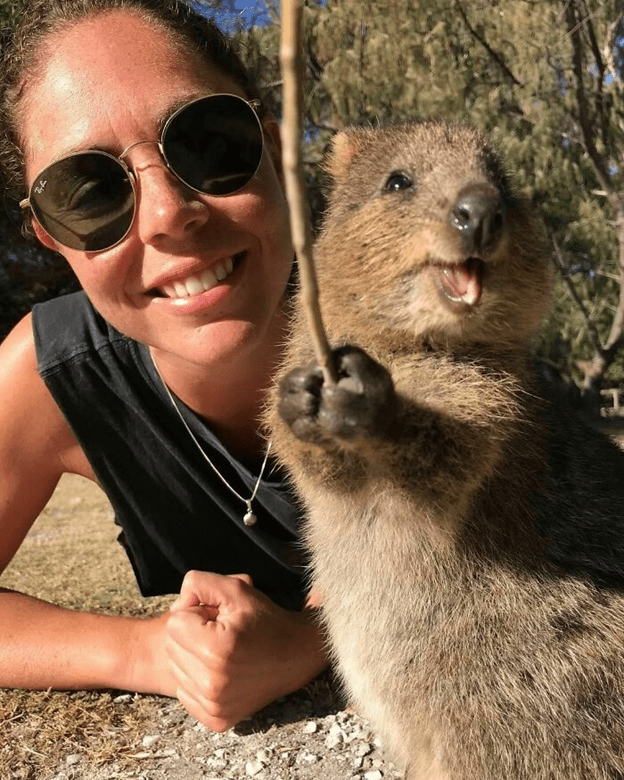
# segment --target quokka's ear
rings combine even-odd
[[[362,128],[348,128],[339,132],[333,137],[329,151],[323,165],[328,174],[335,180],[343,180],[347,175],[350,166],[353,160],[368,144],[370,132]]]

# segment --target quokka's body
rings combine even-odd
[[[311,552],[313,583],[320,593],[332,653],[356,706],[378,729],[390,754],[405,766],[408,780],[622,780],[624,771],[624,455],[610,442],[574,421],[543,398],[530,353],[530,343],[550,299],[550,276],[540,228],[525,204],[513,195],[498,159],[481,136],[469,128],[440,122],[344,132],[336,138],[329,166],[334,183],[324,229],[316,250],[322,311],[341,377],[336,386],[326,385],[316,364],[303,313],[297,312],[290,351],[267,419],[278,456],[292,473],[307,508],[306,540]]]

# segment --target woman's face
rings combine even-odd
[[[64,254],[96,309],[119,331],[180,359],[203,365],[242,359],[254,345],[274,336],[293,256],[280,171],[277,126],[271,121],[265,123],[268,138],[261,168],[247,187],[231,196],[212,197],[191,191],[168,171],[155,144],[142,144],[131,150],[125,160],[137,177],[137,214],[129,234],[116,247],[93,254],[60,246],[35,223],[40,241]],[[24,95],[22,128],[28,184],[47,164],[73,151],[95,147],[117,155],[136,141],[157,140],[162,122],[183,99],[224,92],[243,95],[232,80],[200,58],[181,54],[165,32],[130,11],[114,11],[79,23],[50,39],[41,73]],[[193,281],[208,269],[227,269],[233,264],[234,270],[211,290],[179,296],[185,287],[193,291]]]

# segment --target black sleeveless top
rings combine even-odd
[[[190,568],[221,573],[250,573],[256,586],[283,605],[300,606],[305,586],[298,536],[299,510],[289,484],[269,461],[253,504],[259,522],[249,529],[241,521],[247,506],[220,481],[203,457],[170,402],[145,347],[119,333],[98,315],[82,291],[33,307],[33,326],[40,374],[75,435],[113,507],[117,524],[121,527],[120,539],[131,561],[143,595],[178,593],[183,576]],[[251,496],[258,477],[230,455],[200,418],[178,401],[182,414],[207,455],[227,481],[245,498]]]

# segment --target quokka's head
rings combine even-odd
[[[550,299],[551,275],[541,224],[528,207],[514,192],[499,157],[479,132],[465,125],[438,121],[413,123],[383,128],[350,129],[337,134],[326,166],[333,180],[323,232],[316,247],[322,307],[327,307],[329,319],[348,319],[351,329],[358,321],[403,338],[448,343],[492,343],[511,346],[526,341],[538,329]]]

